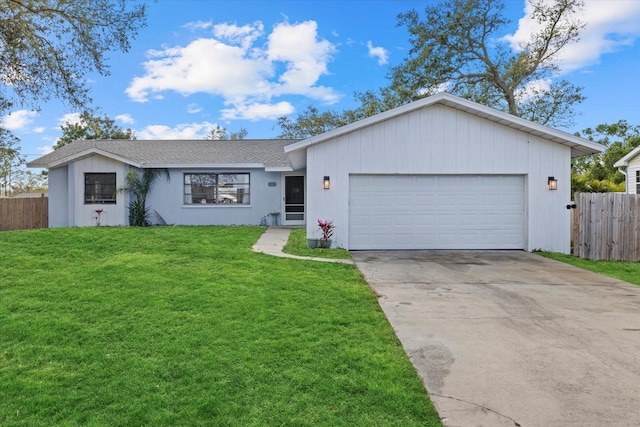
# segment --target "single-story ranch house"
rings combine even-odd
[[[96,210],[101,209],[101,225],[128,225],[128,195],[117,190],[125,185],[125,175],[130,168],[167,168],[170,178],[158,177],[146,203],[169,224],[259,224],[273,212],[280,212],[280,224],[306,226],[308,238],[318,237],[317,219],[331,219],[335,223],[334,244],[349,249],[539,249],[568,253],[570,249],[570,214],[565,207],[570,200],[570,158],[600,152],[602,145],[444,93],[432,96],[304,140],[144,141],[76,141],[30,163],[30,167],[49,169],[50,227],[96,226]]]

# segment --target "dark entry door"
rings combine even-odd
[[[285,176],[284,219],[284,223],[291,225],[299,224],[301,225],[305,223],[305,177],[301,175],[299,176]]]

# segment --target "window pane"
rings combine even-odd
[[[249,173],[237,174],[230,173],[212,174],[198,173],[200,174],[185,174],[184,179],[184,204],[249,204],[250,184],[249,186],[250,177]]]
[[[116,204],[116,173],[85,173],[85,204]]]
[[[249,174],[218,174],[218,188],[217,203],[230,204],[249,204]]]

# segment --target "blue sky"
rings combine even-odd
[[[408,0],[273,1],[269,0],[160,0],[149,5],[148,25],[141,29],[128,53],[110,53],[111,76],[92,76],[89,81],[95,106],[123,127],[135,130],[138,139],[202,139],[213,126],[221,125],[231,132],[244,128],[248,130],[248,138],[274,138],[278,133],[274,118],[284,115],[294,116],[309,105],[340,110],[354,106],[353,93],[383,86],[387,83],[385,76],[390,66],[401,63],[409,47],[406,29],[396,26],[396,14],[412,9],[423,10],[427,2]],[[561,65],[563,77],[584,88],[588,100],[577,108],[580,114],[570,132],[623,119],[640,125],[640,0],[587,0],[581,18],[587,25],[579,42],[566,50]],[[49,151],[61,134],[60,125],[77,117],[78,111],[70,111],[55,101],[43,105],[39,112],[18,109],[1,118],[2,124],[20,138],[23,153],[31,160]],[[513,21],[504,36],[516,42],[525,39],[530,32],[524,0],[507,0],[507,16]]]

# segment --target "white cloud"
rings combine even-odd
[[[58,121],[59,126],[64,126],[68,123],[72,124],[76,124],[80,122],[80,114],[78,113],[68,113],[59,118]]]
[[[45,132],[46,128],[41,126],[33,128],[33,132],[38,134],[43,133]]]
[[[249,49],[252,44],[260,37],[264,34],[264,27],[261,21],[257,21],[250,25],[238,26],[234,24],[230,24],[224,23],[215,25],[213,28],[213,33],[218,39],[227,41],[234,45],[241,46],[245,50]]]
[[[540,79],[529,82],[526,86],[522,88],[517,90],[515,94],[517,98],[521,101],[526,101],[538,97],[541,92],[548,91],[551,87],[552,82],[551,79]]]
[[[202,107],[197,104],[193,103],[192,103],[187,106],[187,112],[190,114],[195,114],[200,112],[203,110]]]
[[[270,64],[263,60],[247,58],[245,51],[238,47],[228,45],[213,39],[197,39],[185,47],[167,48],[161,53],[153,52],[154,58],[145,63],[146,76],[134,78],[126,92],[134,101],[146,102],[150,94],[170,90],[186,95],[202,92],[227,97],[257,95],[268,90],[268,83],[264,77],[272,73]]]
[[[121,114],[116,116],[115,115],[115,119],[120,122],[124,124],[132,124],[135,122],[133,118],[130,114]]]
[[[276,104],[263,104],[255,103],[248,105],[237,105],[232,108],[224,109],[222,111],[222,118],[226,120],[241,119],[253,120],[266,119],[276,119],[279,117],[293,113],[294,107],[288,102],[283,101]]]
[[[373,58],[377,58],[378,64],[380,65],[384,65],[388,63],[388,50],[382,47],[374,47],[371,41],[367,42],[368,53],[369,57]]]
[[[329,104],[337,102],[341,96],[332,88],[317,84],[321,76],[329,74],[327,66],[335,52],[334,44],[318,38],[316,22],[310,21],[294,24],[286,22],[275,25],[264,44],[258,42],[265,37],[264,25],[258,21],[248,25],[222,24],[213,25],[213,38],[199,38],[184,46],[168,47],[147,52],[148,60],[144,63],[145,73],[131,81],[126,93],[133,101],[146,102],[166,91],[174,91],[186,96],[197,93],[205,93],[222,97],[225,104],[230,107],[224,110],[226,117],[245,117],[248,113],[253,119],[272,118],[275,111],[289,110],[290,105],[273,99],[284,95],[300,95]]]
[[[295,94],[306,95],[330,103],[337,102],[337,94],[330,88],[314,86],[322,74],[328,74],[327,65],[335,52],[335,48],[328,40],[317,41],[317,23],[313,21],[307,21],[300,24],[281,23],[275,26],[269,37],[267,54],[270,61],[275,62],[285,62],[286,70],[278,79],[281,84],[275,87],[275,92],[281,94]]]
[[[208,21],[198,21],[190,22],[184,25],[183,24],[183,28],[186,28],[192,31],[203,30],[205,30],[212,27],[213,25],[212,21],[210,20]]]
[[[3,117],[1,123],[4,128],[11,130],[19,130],[24,129],[28,125],[33,122],[33,119],[37,116],[37,112],[33,111],[25,110],[18,110],[13,112],[8,115]]]
[[[584,8],[577,17],[587,26],[580,34],[580,40],[576,43],[566,46],[559,57],[559,65],[562,72],[566,73],[587,66],[599,63],[601,56],[608,53],[614,52],[631,45],[640,35],[640,2],[636,1],[616,0],[585,0]],[[519,28],[514,34],[506,36],[505,40],[511,43],[512,48],[517,50],[519,45],[527,41],[538,28],[536,23],[529,18],[532,8],[527,1],[525,9],[525,16],[518,21]]]
[[[165,125],[151,125],[147,126],[141,130],[137,130],[136,133],[138,139],[148,140],[147,139],[153,140],[158,139],[162,140],[175,139],[204,139],[209,132],[209,130],[216,127],[216,123],[204,122],[200,123],[180,124],[174,127],[170,127]]]

